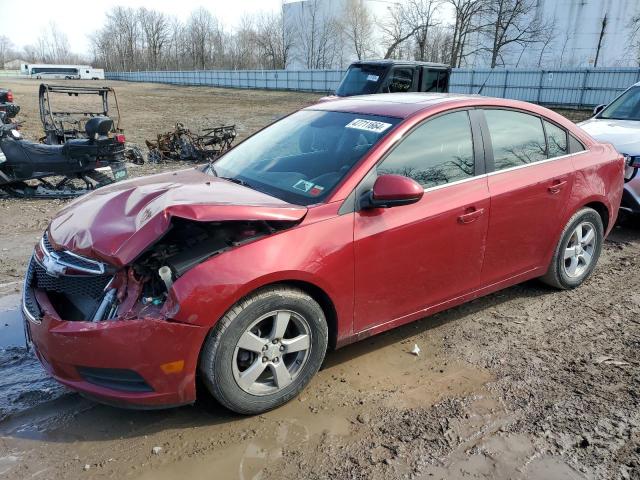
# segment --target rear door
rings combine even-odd
[[[362,193],[370,188],[377,175],[390,173],[408,176],[424,186],[425,192],[423,198],[415,204],[392,208],[356,211],[354,219],[355,290],[355,331],[360,332],[394,320],[398,320],[477,288],[479,284],[489,217],[489,196],[480,135],[472,135],[472,118],[476,112],[463,110],[444,114],[428,120],[410,132],[381,162],[364,182]]]
[[[563,218],[574,180],[574,168],[568,147],[567,132],[562,128],[538,116],[516,110],[496,109],[485,109],[484,113],[489,165],[488,185],[491,198],[491,211],[483,273],[483,284],[491,284],[532,270],[542,266],[549,251],[557,241],[562,227],[560,223]]]

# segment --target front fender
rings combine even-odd
[[[266,285],[290,281],[300,281],[312,284],[324,291],[334,304],[338,318],[338,338],[350,335],[352,328],[354,284],[353,236],[353,215],[348,214],[293,228],[232,249],[211,258],[187,272],[173,284],[168,302],[167,311],[175,311],[174,320],[195,325],[211,328],[237,302],[250,293]]]

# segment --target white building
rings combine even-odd
[[[531,13],[531,18],[553,25],[553,35],[525,45],[511,44],[500,51],[503,63],[497,66],[511,68],[580,68],[593,67],[597,63],[597,67],[638,66],[639,48],[632,36],[631,18],[640,14],[640,0],[535,0],[535,7]],[[286,32],[293,37],[289,69],[326,68],[344,68],[357,57],[348,40],[332,26],[343,17],[348,0],[283,0],[283,13]],[[368,53],[367,58],[383,57],[382,34],[379,24],[389,17],[389,10],[405,0],[359,0],[374,16],[374,51]],[[463,59],[462,67],[475,68],[486,68],[490,66],[491,56],[491,35],[476,34],[464,50],[477,52]],[[441,25],[452,25],[454,21],[452,10],[444,4],[438,14]],[[401,56],[411,53],[405,49]]]
[[[540,42],[523,46],[514,43],[503,51],[504,66],[508,68],[520,67],[527,68],[579,68],[594,67],[597,58],[597,67],[638,66],[638,47],[633,47],[631,19],[640,13],[640,0],[537,0],[532,17],[552,24],[554,33],[550,38],[541,38]],[[484,51],[466,59],[466,67],[484,68],[490,66],[490,52]],[[477,36],[472,47],[490,47],[490,39]]]

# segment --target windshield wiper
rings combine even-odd
[[[237,178],[227,177],[217,177],[219,178],[250,188],[255,189],[252,185],[243,180]]]
[[[218,174],[214,167],[212,162],[211,162],[207,164],[202,171],[205,173],[211,174],[216,177],[218,177]]]

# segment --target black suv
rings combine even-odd
[[[451,69],[448,65],[428,62],[393,60],[373,60],[371,61],[358,61],[351,64],[335,93],[339,97],[368,94],[402,92],[448,92],[449,78]]]

